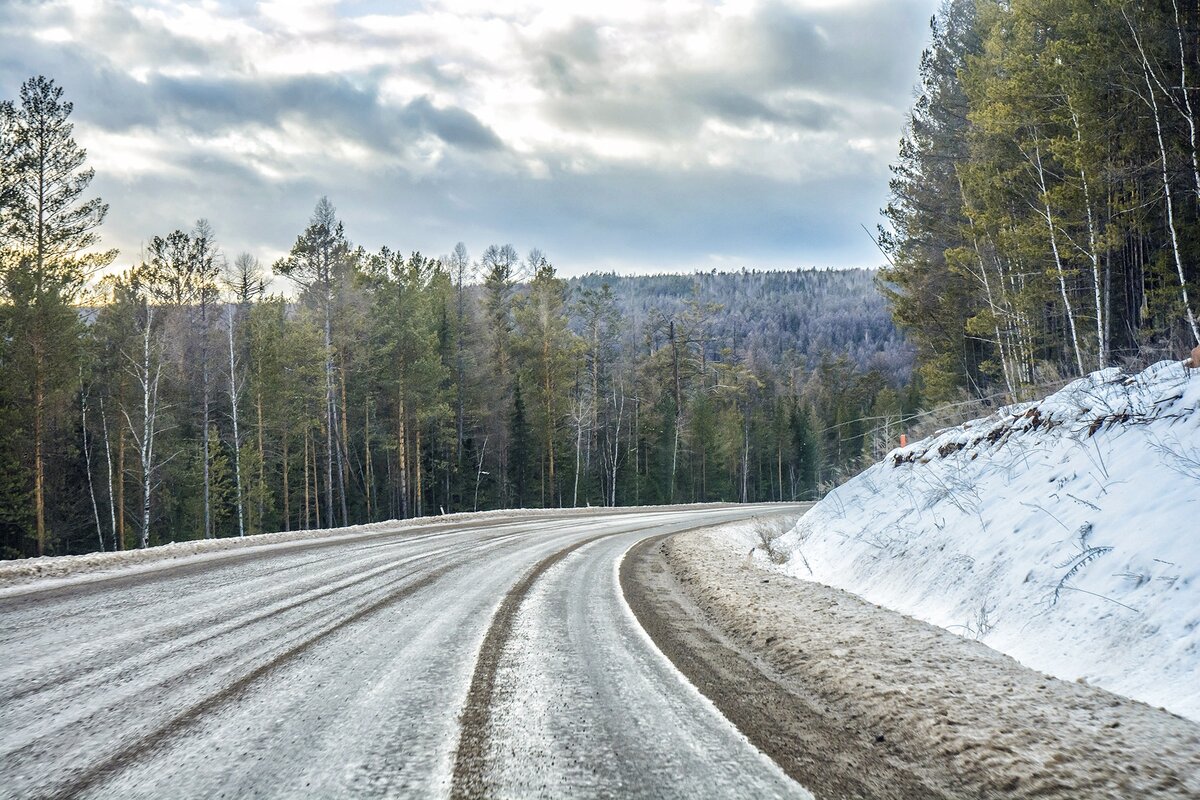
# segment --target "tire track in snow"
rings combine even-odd
[[[596,541],[633,532],[627,529],[597,535],[580,540],[544,558],[536,564],[505,595],[492,620],[480,649],[468,694],[460,718],[460,739],[454,755],[450,796],[453,800],[474,800],[493,796],[486,782],[487,752],[489,742],[491,713],[499,666],[505,648],[513,634],[516,619],[525,598],[538,580],[551,568],[577,550]],[[679,534],[710,527],[710,523],[670,532],[662,536]]]
[[[58,787],[51,796],[57,798],[72,798],[99,785],[110,775],[119,771],[130,763],[151,754],[207,713],[237,698],[253,684],[271,673],[295,660],[321,641],[349,626],[410,596],[431,585],[460,564],[452,563],[443,566],[392,592],[304,639],[236,680],[221,690],[194,704],[158,728],[128,743],[118,751],[97,764],[83,771],[68,782]]]
[[[249,582],[242,578],[239,587],[243,592],[240,602],[215,609],[199,608],[183,618],[168,618],[152,629],[140,628],[105,639],[103,652],[72,649],[72,660],[63,663],[50,653],[42,658],[57,667],[58,672],[70,670],[68,681],[79,682],[102,671],[111,673],[116,666],[135,661],[138,657],[164,647],[178,650],[180,641],[203,631],[211,634],[187,644],[193,646],[302,605],[329,595],[331,585],[343,589],[357,585],[398,565],[393,563],[383,568],[362,572],[362,566],[380,561],[379,548],[407,547],[416,544],[434,544],[453,535],[464,537],[495,529],[473,527],[448,533],[442,532],[400,538],[392,542],[348,548],[348,555],[358,557],[351,561],[338,559],[322,572],[305,574],[301,583],[278,583],[279,573],[299,569],[320,560],[333,560],[335,555],[257,572]],[[470,543],[462,553],[473,554],[491,543],[555,531],[575,524],[568,522],[530,528],[525,522],[520,530],[506,530]],[[1,697],[0,703],[9,703],[63,684],[64,680],[58,673],[41,679],[37,678]],[[42,673],[41,663],[31,662],[23,665],[23,670],[36,676]],[[0,600],[0,619],[16,610],[8,602]],[[272,613],[255,613],[258,609],[285,602]],[[295,601],[299,594],[318,592],[302,602]],[[264,590],[246,591],[252,585],[264,585]],[[509,529],[521,522],[496,526]],[[94,679],[81,685],[94,686]],[[345,575],[356,576],[346,581]],[[431,554],[447,551],[448,547]],[[399,563],[411,563],[411,558]],[[49,613],[44,607],[39,613]]]
[[[512,635],[517,614],[524,599],[538,579],[549,569],[577,550],[590,543],[628,531],[602,533],[578,541],[538,561],[505,595],[493,618],[481,646],[460,720],[460,739],[455,752],[450,795],[454,800],[489,797],[485,778],[486,758],[491,710],[499,664],[506,645]]]
[[[231,607],[225,607],[212,614],[203,609],[185,621],[170,621],[150,633],[140,629],[115,641],[107,640],[104,653],[83,653],[76,663],[67,663],[72,672],[67,680],[55,674],[41,681],[35,680],[3,697],[4,703],[15,702],[34,694],[69,683],[85,688],[105,683],[149,658],[154,661],[154,651],[169,648],[167,655],[198,646],[364,584],[402,565],[424,561],[452,551],[450,546],[363,571],[360,566],[379,559],[375,556],[335,565],[329,570],[307,578],[308,587],[289,584],[270,586],[268,591],[246,595],[243,602]],[[496,541],[515,538],[520,533],[508,533],[488,538],[462,552],[473,553]],[[275,575],[279,570],[270,570],[268,574]],[[296,629],[294,624],[283,632]],[[354,577],[343,578],[348,573]]]
[[[124,692],[105,694],[105,705],[64,716],[64,709],[71,706],[70,696],[41,698],[51,706],[45,713],[57,723],[51,731],[36,731],[30,740],[2,753],[7,771],[35,770],[62,745],[54,743],[65,729],[86,733],[118,730],[128,726],[127,711],[158,706],[164,713],[173,713],[168,705],[183,693],[210,692],[164,724],[159,724],[163,714],[144,716],[139,729],[153,728],[156,732],[108,756],[80,740],[74,746],[85,763],[67,767],[63,772],[90,775],[100,768],[107,775],[130,762],[129,752],[147,756],[168,740],[179,719],[194,719],[236,695],[229,687],[246,687],[268,672],[293,661],[314,644],[368,614],[409,596],[412,592],[485,553],[510,544],[519,547],[543,531],[540,527],[495,535],[463,547],[450,545],[433,552],[388,565],[389,569],[423,563],[396,579],[346,598],[336,595],[336,602],[319,604],[305,617],[268,630],[255,637],[232,642],[228,651],[213,655],[205,651],[203,661],[197,661],[195,644],[169,650],[162,661],[181,660],[178,669],[149,685],[127,685]],[[260,665],[228,686],[204,687],[222,667],[233,673],[255,664]],[[342,609],[367,601],[366,606],[329,626],[321,624]],[[414,584],[408,584],[396,594],[392,588],[426,572],[425,562],[444,563]],[[106,735],[99,743],[101,749],[112,740]],[[265,616],[264,622],[279,617],[278,613]],[[100,766],[88,765],[99,757]],[[55,702],[68,704],[54,709]],[[37,718],[26,711],[24,718]],[[150,664],[161,670],[161,663]]]

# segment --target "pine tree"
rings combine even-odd
[[[541,475],[541,505],[561,505],[557,463],[557,440],[568,413],[572,368],[578,347],[575,335],[568,329],[567,308],[567,283],[556,276],[553,266],[543,257],[539,257],[528,292],[519,305],[515,315],[519,333],[519,350],[523,362],[526,385],[536,386],[535,423],[539,436]]]
[[[897,322],[911,333],[920,351],[922,376],[935,397],[950,397],[960,385],[979,386],[984,379],[979,369],[987,354],[981,342],[963,337],[966,320],[978,309],[970,279],[947,263],[946,251],[968,244],[962,234],[967,221],[957,167],[966,157],[968,146],[968,101],[959,77],[969,58],[982,48],[977,29],[975,0],[945,0],[939,15],[931,22],[932,44],[920,56],[921,93],[912,111],[905,137],[901,140],[899,160],[892,168],[891,199],[884,211],[892,229],[881,234],[892,265],[881,273],[881,288],[891,299]]]
[[[509,457],[509,482],[513,490],[514,507],[520,508],[526,505],[528,481],[530,476],[533,451],[533,433],[526,415],[526,410],[521,391],[520,381],[516,381],[513,388],[513,402],[509,425],[510,452]]]
[[[514,271],[518,264],[516,249],[507,244],[502,246],[491,245],[485,251],[480,262],[483,275],[483,311],[487,349],[484,363],[490,364],[484,407],[488,412],[487,428],[492,450],[496,455],[496,472],[500,479],[498,488],[500,505],[507,504],[508,487],[504,484],[511,472],[508,461],[508,439],[503,410],[510,407],[513,388],[512,347],[514,292],[516,281]]]
[[[343,524],[348,524],[345,473],[341,446],[334,446],[339,428],[339,414],[336,399],[336,356],[333,339],[335,297],[343,285],[348,265],[349,244],[345,237],[343,224],[337,219],[334,207],[325,196],[317,203],[308,227],[297,239],[288,256],[274,264],[274,271],[291,279],[303,290],[307,301],[318,307],[323,327],[323,351],[325,359],[325,417],[324,421],[326,466],[325,503],[327,524],[331,527],[335,524],[334,489],[337,485]]]
[[[99,242],[97,231],[109,208],[98,198],[82,199],[95,173],[85,166],[86,153],[73,139],[72,103],[62,101],[63,89],[40,75],[22,83],[19,106],[7,105],[0,114],[0,173],[5,176],[0,183],[0,271],[0,289],[5,303],[9,368],[21,383],[21,392],[32,417],[29,462],[32,474],[36,546],[38,555],[46,553],[47,537],[45,479],[52,445],[48,438],[78,377],[77,360],[81,329],[72,303],[90,273],[112,262],[116,252],[87,252]]]

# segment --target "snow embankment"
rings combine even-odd
[[[769,547],[774,559],[760,549],[758,557],[791,575],[833,586],[982,642],[1035,669],[1069,680],[1081,680],[1200,721],[1200,373],[1177,362],[1161,362],[1134,376],[1110,369],[1088,375],[1042,401],[1015,405],[900,449],[828,495]]]

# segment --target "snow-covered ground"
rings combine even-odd
[[[312,545],[317,540],[348,542],[366,536],[397,533],[404,530],[421,531],[433,525],[456,525],[465,523],[494,524],[510,518],[525,518],[587,516],[602,511],[589,506],[578,509],[503,509],[491,511],[465,511],[443,515],[367,523],[340,528],[314,528],[223,539],[207,539],[176,542],[127,551],[73,555],[45,555],[41,557],[0,562],[0,598],[23,593],[33,583],[41,590],[104,579],[115,572],[130,576],[135,572],[149,572],[201,561],[218,561],[261,548],[282,549]],[[611,513],[641,513],[725,506],[709,502],[672,506],[626,506]]]
[[[1042,401],[1015,405],[900,449],[834,491],[771,545],[772,560],[752,525],[744,530],[762,564],[858,594],[866,599],[983,642],[1033,668],[1067,680],[1083,680],[1200,722],[1200,372],[1168,360],[1131,376],[1110,368],[1077,381]]]
[[[49,556],[0,562],[0,598],[25,591],[27,584],[37,582],[39,590],[105,578],[116,570],[126,575],[136,572],[149,572],[186,563],[221,560],[254,549],[268,547],[276,550],[313,544],[317,540],[344,541],[410,530],[417,531],[432,525],[456,525],[470,522],[485,525],[509,518],[584,515],[599,513],[601,509],[587,507],[563,509],[504,509],[384,521],[340,527],[265,533],[243,537],[182,541],[141,549],[62,556]],[[681,508],[686,506],[645,506],[634,508],[623,508],[613,513],[628,513]],[[721,504],[690,504],[687,508],[716,507]]]
[[[346,540],[446,522],[461,523],[490,520],[531,511],[502,511],[468,512],[436,517],[424,517],[405,520],[393,520],[342,527],[267,533],[244,537],[183,541],[141,549],[62,556],[49,556],[0,562],[0,597],[21,592],[24,585],[36,581],[41,589],[105,576],[114,570],[143,572],[173,566],[183,561],[217,560],[238,551],[268,546],[281,547],[292,543],[309,544],[319,539]]]

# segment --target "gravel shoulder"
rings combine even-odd
[[[872,604],[844,591],[762,570],[719,528],[647,540],[630,550],[621,566],[621,583],[630,606],[653,640],[697,688],[788,774],[820,797],[1200,798],[1200,724],[1093,687],[1050,678],[976,642]]]

